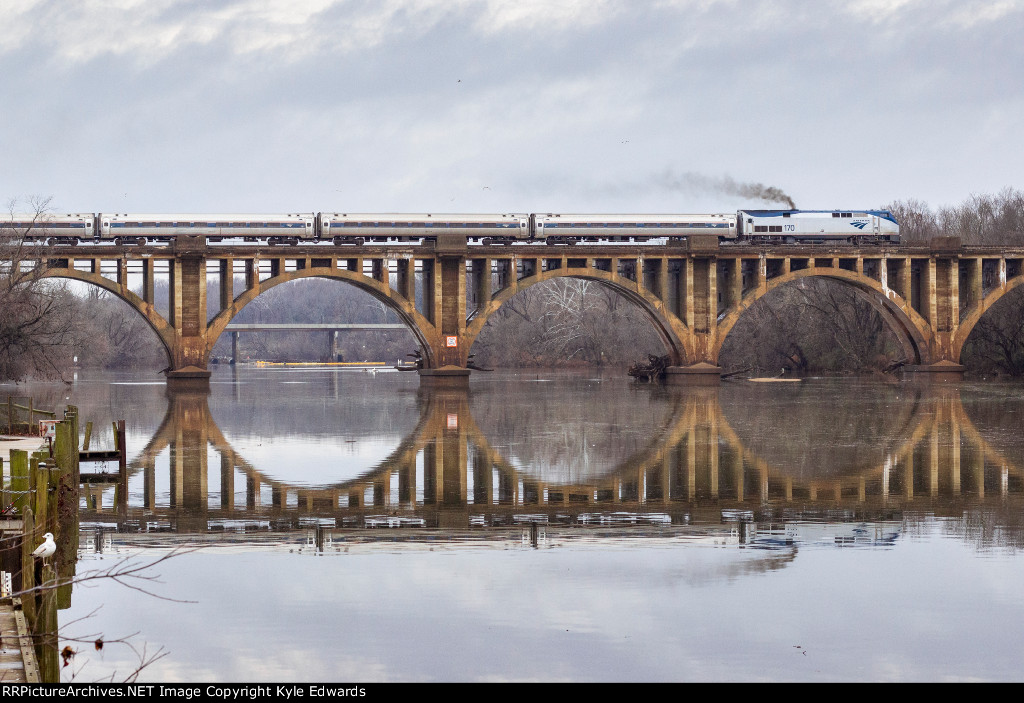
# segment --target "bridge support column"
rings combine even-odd
[[[467,310],[466,241],[463,237],[439,235],[437,239],[435,259],[424,261],[424,302],[431,322],[436,326],[437,334],[432,350],[433,366],[419,370],[421,384],[438,387],[467,388],[470,371],[467,367],[468,358],[466,314]],[[482,282],[478,290],[483,291]]]
[[[959,364],[959,350],[954,343],[960,324],[960,240],[942,237],[933,239],[931,243],[932,255],[926,262],[922,262],[922,271],[926,273],[920,291],[920,306],[930,327],[930,352],[933,363],[904,367],[905,371],[918,374],[925,380],[945,382],[962,380],[965,367]],[[980,285],[980,269],[973,273],[968,264],[966,281],[969,298],[974,288]],[[973,295],[981,295],[975,290]]]
[[[169,320],[174,330],[174,342],[171,348],[172,363],[167,375],[168,386],[178,389],[208,390],[211,372],[207,369],[207,334],[206,261],[203,250],[204,244],[200,238],[182,238],[175,242],[175,257],[170,263],[170,281]]]
[[[719,268],[722,268],[722,279],[723,308],[737,306],[742,299],[742,262],[738,259],[730,259],[719,263],[715,257],[700,253],[682,261],[678,271],[677,286],[677,301],[678,315],[685,323],[690,334],[691,359],[698,360],[686,365],[673,366],[666,369],[666,384],[672,385],[706,386],[719,384],[722,369],[717,365],[717,353],[715,342],[718,333],[719,291]]]

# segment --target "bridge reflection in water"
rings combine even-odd
[[[638,451],[595,476],[528,468],[494,448],[470,411],[470,391],[422,388],[417,392],[418,421],[388,457],[361,475],[317,487],[286,483],[278,469],[272,476],[236,451],[214,421],[207,393],[169,393],[167,412],[157,432],[129,463],[131,494],[121,486],[84,485],[83,528],[127,533],[172,532],[187,534],[307,529],[438,528],[457,530],[540,523],[579,527],[643,525],[647,533],[679,526],[731,526],[738,540],[770,539],[786,521],[814,519],[879,523],[873,539],[892,534],[887,525],[924,513],[962,518],[981,509],[992,532],[1017,523],[1024,501],[1024,485],[1019,465],[980,434],[966,412],[957,386],[903,386],[901,403],[887,409],[876,441],[845,447],[842,436],[794,438],[791,452],[782,426],[763,428],[743,411],[757,402],[733,403],[724,413],[722,398],[731,391],[724,387],[649,389],[664,394],[670,412]],[[168,455],[167,494],[157,495],[159,456]],[[785,410],[785,402],[775,390],[765,392],[764,401]],[[841,434],[850,423],[837,419],[819,424]],[[877,409],[858,407],[861,423],[881,414]]]

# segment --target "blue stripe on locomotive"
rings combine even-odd
[[[860,212],[893,222],[895,224],[899,224],[891,212],[886,210],[743,210],[742,213],[758,217],[781,217],[788,215],[799,213],[822,214],[831,214],[835,212]]]

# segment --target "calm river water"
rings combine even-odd
[[[806,379],[797,383],[724,382],[718,389],[635,386],[622,377],[592,373],[474,373],[469,392],[420,390],[416,374],[293,368],[220,368],[208,394],[168,394],[159,375],[81,373],[71,387],[20,387],[48,406],[78,405],[82,424],[93,421],[92,448],[112,446],[111,420],[126,419],[130,476],[127,491],[96,484],[82,497],[79,576],[152,561],[184,549],[143,573],[153,580],[93,580],[74,587],[71,608],[61,611],[62,634],[79,652],[63,673],[66,681],[124,680],[144,657],[163,654],[140,672],[140,682],[361,681],[818,681],[1020,680],[1024,658],[1024,533],[1024,386],[990,382],[932,385],[896,380]],[[101,633],[107,644],[98,652],[91,643]]]

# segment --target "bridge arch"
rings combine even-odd
[[[717,363],[724,341],[746,311],[757,301],[786,284],[808,278],[824,278],[838,282],[850,287],[864,300],[872,305],[893,332],[903,348],[908,363],[918,365],[932,363],[930,326],[912,307],[909,302],[890,289],[882,286],[880,282],[856,272],[843,269],[821,267],[798,270],[771,279],[767,285],[752,290],[718,322],[718,333],[711,350],[711,357]]]
[[[54,268],[45,268],[42,273],[43,278],[72,280],[93,285],[111,293],[126,303],[142,317],[153,331],[160,342],[169,362],[173,362],[173,350],[175,342],[175,331],[172,325],[161,315],[156,310],[154,306],[119,283],[96,273],[82,271],[71,268]]]
[[[347,282],[368,293],[394,311],[415,337],[422,351],[425,366],[432,367],[436,362],[434,350],[438,334],[436,329],[425,316],[415,309],[415,303],[400,296],[386,284],[356,272],[338,269],[314,268],[286,272],[264,280],[237,296],[228,307],[220,311],[207,325],[207,336],[204,354],[208,360],[217,341],[228,325],[243,308],[268,290],[284,283],[303,279],[316,278]]]
[[[979,304],[974,306],[960,322],[953,340],[952,356],[959,361],[963,349],[975,328],[988,311],[997,303],[1014,290],[1024,285],[1024,275],[1011,278],[1004,286],[997,287],[981,300]]]
[[[469,350],[490,318],[513,296],[535,285],[563,278],[569,278],[591,281],[607,287],[619,294],[638,308],[650,322],[664,345],[673,365],[678,365],[694,357],[694,347],[687,329],[679,318],[669,313],[664,302],[636,282],[608,272],[595,269],[573,269],[569,268],[544,271],[523,279],[495,294],[487,306],[479,311],[466,326],[464,349]]]

